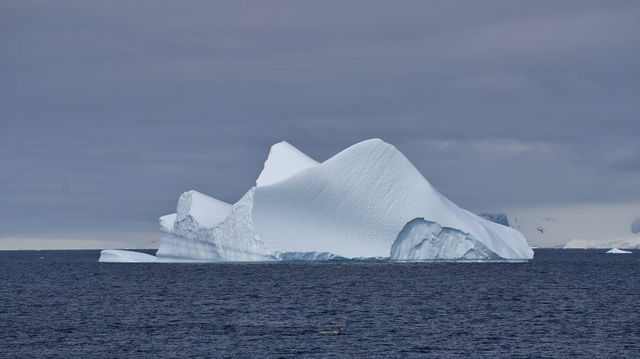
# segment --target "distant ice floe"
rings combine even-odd
[[[102,250],[100,255],[99,262],[126,263],[154,263],[158,260],[155,256],[139,252],[124,250],[106,249],[108,250]]]
[[[159,262],[249,262],[343,260],[368,258],[406,261],[437,260],[525,260],[533,258],[533,252],[519,231],[487,220],[460,208],[437,191],[420,173],[403,154],[393,146],[377,138],[355,144],[320,164],[285,141],[273,146],[255,185],[239,201],[232,205],[195,191],[188,191],[179,197],[176,213],[160,217],[161,241],[156,257]]]
[[[623,250],[617,248],[613,248],[606,252],[608,254],[630,254],[633,252],[629,251]]]

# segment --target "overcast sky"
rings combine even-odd
[[[194,1],[6,1],[0,1],[0,238],[28,237],[56,241],[70,233],[89,240],[92,233],[154,233],[158,216],[173,212],[178,195],[191,188],[233,203],[255,182],[271,144],[285,139],[320,162],[355,142],[376,136],[398,147],[441,192],[466,209],[481,211],[544,205],[640,201],[640,1],[340,1],[292,2]]]

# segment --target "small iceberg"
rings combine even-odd
[[[633,253],[631,251],[627,251],[616,248],[613,248],[606,252],[608,254],[629,254]]]
[[[158,260],[155,256],[139,252],[123,250],[108,249],[106,250],[102,250],[100,255],[99,262],[120,263],[154,263]]]

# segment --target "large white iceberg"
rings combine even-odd
[[[158,261],[220,261],[225,262],[303,260],[323,260],[335,258],[386,258],[394,260],[524,260],[533,258],[533,253],[520,231],[485,220],[459,207],[439,193],[395,147],[377,138],[355,144],[322,163],[318,163],[286,142],[273,145],[256,184],[237,203],[231,205],[194,191],[185,192],[178,201],[177,213],[161,217],[161,244],[157,253]]]

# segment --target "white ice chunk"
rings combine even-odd
[[[335,256],[337,255],[327,252],[315,252],[292,252],[280,253],[278,256],[279,259],[283,261],[321,261],[338,260],[342,260],[346,258]]]
[[[194,190],[190,190],[182,194],[179,199],[177,206],[176,223],[190,216],[200,225],[207,228],[212,228],[226,218],[231,211],[232,205],[201,193]]]
[[[232,262],[269,261],[277,260],[277,252],[267,246],[255,235],[251,215],[253,201],[254,187],[233,206],[230,215],[213,228],[204,227],[190,217],[177,222],[173,231],[168,233],[162,233],[160,247],[156,254],[160,262],[185,262],[192,261],[223,262],[227,261]]]
[[[608,251],[605,253],[612,254],[630,254],[633,252],[629,251],[623,250],[617,248],[613,248]]]
[[[469,234],[453,228],[443,228],[438,223],[427,221],[422,218],[416,218],[405,225],[392,246],[390,259],[395,260],[439,260],[443,259],[452,260],[496,260],[501,258],[482,243]]]
[[[264,186],[275,183],[290,177],[303,170],[318,164],[318,162],[314,160],[287,142],[283,141],[272,146],[267,159],[265,162],[264,167],[256,182],[256,186]]]
[[[139,252],[124,250],[106,249],[108,250],[102,250],[100,255],[99,262],[110,262],[115,263],[119,262],[134,263],[152,263],[156,262],[157,258],[155,256]]]

